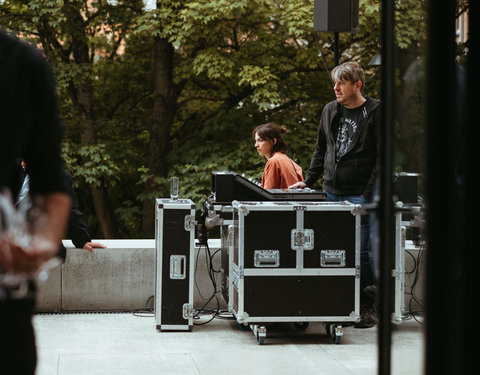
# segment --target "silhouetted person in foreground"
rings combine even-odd
[[[34,334],[31,322],[35,301],[35,290],[33,280],[38,273],[58,253],[58,244],[63,238],[69,214],[71,201],[62,176],[63,166],[60,152],[62,131],[58,113],[55,83],[51,69],[38,50],[15,37],[0,31],[0,193],[2,197],[0,232],[0,358],[2,373],[21,374],[34,374],[36,366],[36,352]],[[11,199],[12,207],[19,189],[18,182],[18,158],[22,155],[29,166],[30,190],[33,204],[29,222],[30,226],[22,236],[15,235],[20,223],[11,222],[13,217],[6,202]],[[32,235],[32,241],[25,241],[29,238],[25,233]]]

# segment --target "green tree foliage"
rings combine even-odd
[[[333,67],[333,33],[313,33],[313,0],[169,0],[157,1],[157,9],[145,10],[142,1],[94,1],[40,0],[24,1],[0,0],[0,27],[14,32],[40,46],[55,69],[65,127],[64,153],[68,168],[72,172],[81,204],[89,219],[90,229],[95,237],[107,236],[107,231],[121,237],[152,237],[154,233],[141,223],[148,217],[153,221],[151,210],[155,198],[168,196],[168,178],[174,175],[180,177],[180,196],[192,199],[200,206],[210,192],[211,171],[230,170],[260,179],[265,164],[255,151],[251,132],[254,127],[265,122],[274,121],[287,127],[288,154],[307,170],[316,137],[318,119],[323,106],[334,98],[328,71]],[[340,61],[357,60],[367,69],[367,94],[379,97],[379,71],[366,65],[380,50],[380,1],[364,0],[360,3],[360,32],[340,34]],[[398,1],[397,46],[418,56],[424,16],[417,0]],[[159,129],[167,130],[166,135],[158,135]]]
[[[81,201],[90,220],[90,225],[93,234],[101,232],[104,237],[117,237],[120,233],[112,209],[119,203],[114,200],[117,187],[116,183],[121,175],[122,166],[117,164],[113,153],[118,140],[112,137],[117,131],[113,121],[118,107],[124,107],[122,101],[128,93],[122,88],[123,94],[117,95],[114,102],[102,102],[102,88],[100,82],[111,74],[116,74],[117,64],[127,37],[132,32],[131,25],[133,21],[142,11],[143,1],[117,1],[113,4],[107,1],[62,1],[50,0],[20,1],[6,1],[0,3],[0,17],[1,27],[14,32],[41,48],[54,69],[58,85],[61,109],[65,125],[65,147],[67,166],[71,171],[75,180]],[[135,135],[123,133],[128,138],[134,139]],[[121,87],[121,78],[116,86]],[[121,160],[125,160],[125,153]]]

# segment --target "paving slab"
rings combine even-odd
[[[337,345],[327,336],[321,323],[311,323],[305,331],[297,331],[291,322],[267,326],[267,337],[263,345],[258,345],[251,331],[239,330],[236,320],[217,318],[207,324],[198,325],[208,320],[209,316],[197,321],[191,332],[161,332],[156,329],[153,314],[143,313],[98,313],[36,314],[34,320],[39,360],[36,375],[50,375],[109,374],[122,375],[177,374],[234,375],[238,374],[313,375],[373,375],[377,373],[377,328],[357,329],[351,326],[345,328],[341,343]],[[392,375],[419,375],[423,373],[423,329],[421,324],[412,319],[395,326],[392,339]]]

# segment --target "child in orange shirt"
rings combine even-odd
[[[275,123],[267,123],[258,126],[253,130],[252,135],[255,141],[255,146],[259,154],[265,157],[267,161],[262,178],[262,187],[266,189],[283,188],[287,188],[296,182],[303,181],[302,168],[286,155],[286,151],[288,147],[283,138],[283,134],[287,131],[285,127],[282,127]]]

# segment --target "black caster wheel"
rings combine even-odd
[[[330,327],[332,339],[334,344],[340,344],[342,336],[343,336],[343,329],[341,325],[337,325],[339,326],[334,326]]]
[[[250,327],[247,325],[241,324],[243,323],[238,323],[237,325],[240,330],[245,331],[250,331]]]
[[[342,336],[338,336],[336,335],[332,337],[334,345],[335,344],[340,344],[341,342],[341,340]]]
[[[294,325],[295,329],[299,331],[303,331],[307,329],[309,325],[309,323],[307,322],[295,322]]]
[[[331,329],[331,325],[329,324],[324,324],[325,329],[327,337],[332,337]]]

